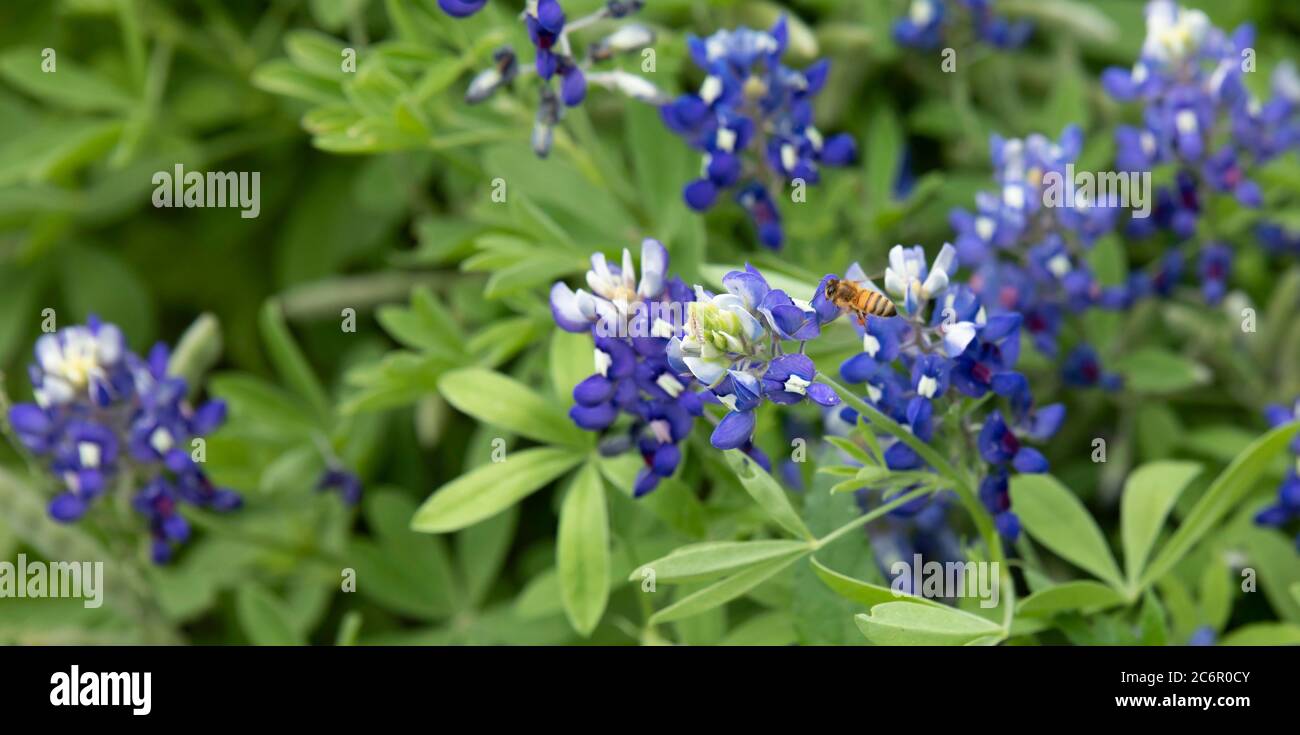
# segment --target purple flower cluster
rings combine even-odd
[[[1140,57],[1132,69],[1110,68],[1102,76],[1103,87],[1118,101],[1142,101],[1144,110],[1142,126],[1118,126],[1116,164],[1123,170],[1148,171],[1165,164],[1175,166],[1175,183],[1158,191],[1153,218],[1130,220],[1128,234],[1141,237],[1165,229],[1182,241],[1195,235],[1206,197],[1211,193],[1229,194],[1246,207],[1259,208],[1263,193],[1248,173],[1255,167],[1295,148],[1300,141],[1300,83],[1291,65],[1281,65],[1274,71],[1272,98],[1262,103],[1250,95],[1242,78],[1254,65],[1254,28],[1245,24],[1229,34],[1213,26],[1202,11],[1181,7],[1172,0],[1153,0],[1146,8],[1147,34]],[[1203,281],[1205,296],[1212,304],[1221,298],[1225,284],[1215,274],[1226,273],[1231,263],[1231,250],[1224,249],[1201,256],[1201,270],[1211,272]]]
[[[774,289],[757,269],[747,264],[745,271],[731,271],[722,278],[726,292],[716,295],[696,285],[694,301],[688,304],[687,319],[682,335],[673,338],[667,346],[667,357],[673,368],[690,374],[707,388],[705,399],[723,404],[729,411],[711,434],[710,443],[718,449],[750,449],[757,420],[756,409],[766,401],[781,405],[799,404],[806,400],[822,406],[837,406],[839,398],[829,386],[815,382],[816,366],[804,352],[806,342],[819,336],[822,325],[839,316],[838,308],[815,295],[813,301],[797,300],[781,289]],[[797,352],[786,352],[783,342],[799,342]]]
[[[1070,173],[1082,146],[1082,132],[1070,125],[1057,142],[1036,134],[1021,140],[992,136],[991,149],[997,190],[978,193],[975,212],[957,208],[950,215],[961,265],[971,271],[970,287],[993,314],[1022,314],[1026,331],[1039,351],[1049,356],[1057,354],[1059,333],[1064,316],[1098,306],[1115,306],[1118,299],[1105,293],[1083,257],[1096,240],[1113,228],[1118,209],[1110,202],[1089,196],[1086,188],[1077,186]]]
[[[1008,481],[1010,471],[1033,473],[1048,471],[1048,462],[1040,452],[1024,444],[1024,440],[1044,441],[1055,433],[1064,418],[1064,407],[1058,404],[1036,410],[1027,377],[1014,369],[1018,359],[1022,317],[1014,312],[988,316],[977,294],[966,285],[949,283],[948,273],[955,269],[955,248],[946,244],[931,268],[927,268],[922,248],[907,249],[897,245],[891,252],[885,290],[903,300],[903,312],[892,318],[869,317],[857,327],[863,338],[863,351],[843,363],[839,372],[848,383],[866,384],[866,401],[926,443],[933,441],[943,401],[964,397],[979,399],[991,394],[1004,398],[1006,409],[986,412],[975,444],[979,457],[989,466],[980,485],[980,498],[993,515],[999,532],[1009,540],[1018,537],[1020,523],[1010,508]],[[891,471],[924,470],[925,460],[903,441],[885,437],[883,461]],[[879,291],[855,263],[844,277]],[[852,425],[859,418],[850,408],[843,408],[838,417]],[[961,432],[974,431],[964,423],[972,417],[963,414]]]
[[[993,0],[912,0],[906,17],[898,19],[893,26],[893,37],[899,44],[917,49],[931,50],[953,42],[954,31],[967,26],[976,39],[997,48],[1008,49],[1019,47],[1027,40],[1033,29],[1032,24],[1026,21],[1013,22],[993,13]],[[965,22],[960,19],[962,15],[968,16]]]
[[[826,82],[830,63],[821,60],[802,72],[781,64],[789,36],[784,16],[768,31],[741,28],[719,31],[707,38],[689,37],[690,58],[706,75],[697,93],[684,94],[659,109],[667,127],[704,154],[701,177],[687,184],[683,192],[686,203],[697,211],[709,210],[723,192],[730,192],[747,213],[763,246],[779,250],[784,241],[784,230],[776,199],[787,183],[798,180],[810,185],[819,183],[821,165],[842,166],[852,163],[857,154],[855,141],[847,133],[825,138],[814,125],[812,102]]]
[[[593,63],[608,60],[616,54],[642,49],[654,41],[654,33],[644,26],[627,25],[589,47],[585,58],[578,58],[570,44],[569,34],[603,20],[624,18],[640,10],[644,3],[640,0],[610,0],[590,15],[570,21],[558,0],[530,0],[522,16],[535,54],[534,64],[521,72],[515,51],[507,45],[494,52],[493,66],[480,72],[471,82],[465,98],[470,103],[482,102],[524,73],[534,73],[541,81],[539,103],[532,136],[533,147],[538,156],[547,157],[552,146],[554,126],[561,120],[564,107],[576,107],[585,100],[589,83],[595,82],[646,102],[661,102],[658,88],[640,77],[619,71],[592,74]],[[485,5],[485,1],[439,0],[440,7],[452,17],[464,17],[474,14]]]
[[[1296,472],[1300,465],[1300,434],[1292,442],[1290,447],[1292,454],[1299,458],[1288,470],[1282,483],[1278,488],[1276,501],[1259,512],[1254,519],[1257,525],[1279,528],[1300,519],[1300,475]],[[1290,406],[1272,405],[1265,410],[1266,419],[1273,428],[1295,421],[1300,416],[1300,398]],[[1300,550],[1300,533],[1294,539],[1298,550]]]
[[[573,290],[561,281],[554,284],[549,298],[556,325],[567,331],[593,335],[595,372],[572,389],[575,404],[569,417],[582,429],[602,433],[601,452],[607,455],[619,454],[635,446],[646,463],[634,483],[637,498],[655,489],[661,479],[672,476],[681,460],[680,444],[689,434],[695,419],[703,413],[702,398],[688,370],[676,368],[668,356],[669,342],[678,337],[693,294],[680,279],[667,277],[669,254],[660,242],[648,238],[642,245],[639,283],[630,253],[624,249],[622,267],[608,263],[602,253],[593,254],[586,280],[591,291]]]
[[[120,328],[91,317],[85,326],[71,326],[39,338],[35,347],[36,362],[29,369],[36,402],[13,405],[8,419],[23,446],[45,461],[62,489],[50,503],[49,512],[56,521],[72,522],[81,518],[114,482],[124,479],[137,483],[131,506],[148,522],[154,562],[164,563],[171,558],[174,546],[187,540],[190,526],[178,510],[182,502],[223,512],[240,507],[241,497],[233,491],[215,487],[191,456],[191,441],[212,432],[224,421],[226,409],[222,401],[210,401],[194,409],[186,400],[186,380],[168,373],[169,349],[159,342],[144,359],[127,349]]]

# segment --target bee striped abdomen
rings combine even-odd
[[[883,317],[890,317],[896,314],[896,309],[893,303],[881,293],[868,289],[863,289],[857,296],[855,306],[861,313]]]

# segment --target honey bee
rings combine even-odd
[[[846,279],[830,278],[825,285],[825,297],[842,310],[855,316],[859,324],[865,326],[867,315],[886,318],[896,316],[898,312],[894,303],[883,293]]]

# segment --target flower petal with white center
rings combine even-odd
[[[917,388],[917,393],[922,396],[930,399],[934,398],[938,385],[937,380],[931,376],[922,375],[918,381]]]
[[[806,395],[808,386],[811,385],[811,381],[806,380],[797,374],[791,374],[784,384],[784,391],[802,395]]]
[[[612,357],[606,352],[598,348],[594,349],[594,364],[596,373],[606,377],[608,376],[608,370],[612,363]]]
[[[943,341],[946,353],[950,357],[956,357],[962,354],[976,335],[976,325],[971,322],[958,322],[943,328]]]

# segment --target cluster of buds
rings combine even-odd
[[[538,105],[532,135],[532,147],[539,157],[547,156],[552,146],[555,126],[561,121],[564,108],[582,105],[590,85],[599,86],[651,104],[660,104],[665,99],[657,87],[640,76],[617,69],[596,71],[594,65],[611,61],[619,55],[639,51],[650,46],[656,40],[653,31],[644,25],[628,23],[588,45],[583,56],[576,53],[571,38],[572,34],[605,21],[620,21],[640,10],[644,4],[642,0],[610,0],[594,12],[572,21],[568,20],[559,0],[530,0],[521,16],[536,54],[533,66],[521,67],[515,50],[507,45],[494,52],[492,66],[478,73],[467,88],[466,101],[472,104],[485,101],[500,89],[524,77],[535,76],[540,80]],[[467,3],[456,0],[441,0],[440,4],[451,16],[464,17],[482,7],[483,3]]]

